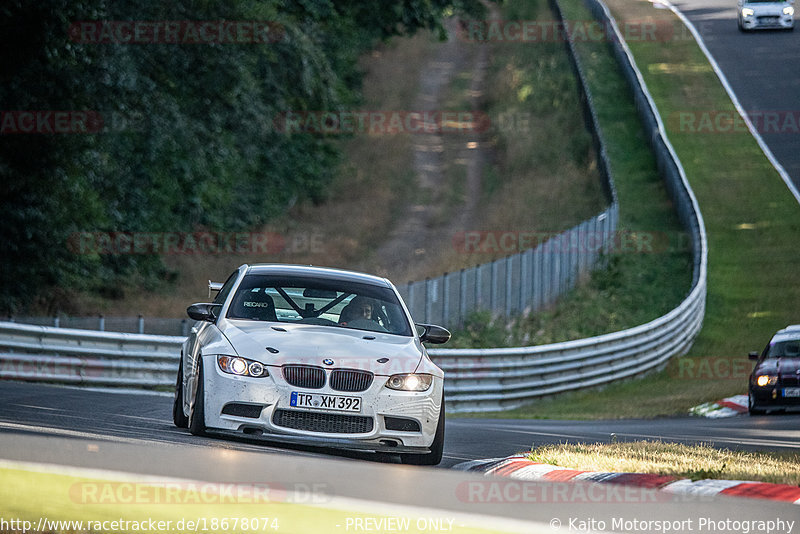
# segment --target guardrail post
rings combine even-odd
[[[424,322],[427,323],[430,321],[432,301],[431,296],[431,279],[426,277],[425,282],[425,288],[426,290],[424,312]]]
[[[573,248],[574,242],[575,226],[566,233],[566,246],[563,252],[563,266],[559,293],[559,297],[563,293],[568,286],[571,276],[574,258],[574,253]]]
[[[143,315],[139,314],[138,317],[138,333],[143,335],[144,331],[144,320]]]
[[[460,271],[459,280],[460,278],[459,295],[459,300],[458,323],[460,324],[464,321],[466,312],[466,298],[467,294],[466,283],[466,271],[462,268]]]
[[[98,316],[98,330],[103,331],[105,330],[105,319],[103,315],[102,314]]]
[[[449,273],[445,272],[443,276],[443,292],[442,315],[442,324],[447,324],[449,320],[450,309],[449,294],[450,286]]]
[[[542,307],[547,306],[550,302],[550,292],[549,288],[551,253],[551,240],[547,240],[542,246],[542,253],[539,259],[539,261],[541,268],[541,273],[539,276],[539,286],[541,289],[541,303]]]
[[[187,319],[182,319],[181,322],[181,335],[186,336],[188,336],[188,331],[189,331]]]
[[[524,312],[527,301],[527,294],[529,285],[529,256],[530,248],[520,255],[520,283],[518,304],[518,308],[521,313]]]
[[[561,274],[559,285],[559,296],[562,294],[567,286],[570,275],[572,254],[571,248],[572,246],[572,237],[575,229],[571,229],[561,241],[566,241],[566,246],[562,247]]]
[[[559,263],[561,250],[560,252],[561,245],[560,238],[554,237],[550,242],[550,257],[551,269],[549,275],[550,275],[548,283],[549,286],[548,291],[548,305],[554,301],[558,291],[558,285],[560,269]],[[555,241],[559,241],[558,245]]]
[[[482,269],[481,265],[476,265],[475,269],[476,269],[475,297],[475,308],[480,309],[482,305]]]
[[[55,327],[59,327],[60,325],[60,319],[58,315],[55,315],[53,318],[53,326]]]
[[[494,314],[496,311],[496,296],[497,290],[496,286],[497,282],[497,260],[491,262],[490,267],[490,309]]]
[[[505,260],[505,316],[510,316],[512,310],[511,303],[513,276],[513,256],[507,256]]]

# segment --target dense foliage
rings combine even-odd
[[[474,13],[481,8],[474,0],[385,0],[225,1],[195,0],[123,2],[108,0],[15,0],[3,2],[0,63],[0,110],[3,114],[0,153],[3,217],[0,227],[0,312],[62,306],[65,292],[77,287],[112,294],[133,281],[167,276],[157,255],[78,253],[67,244],[79,232],[189,232],[204,228],[220,232],[251,228],[277,216],[298,199],[323,200],[337,161],[336,149],[325,137],[301,134],[285,135],[273,128],[273,119],[286,111],[345,109],[358,103],[359,85],[357,58],[379,40],[425,28],[442,31],[441,20],[452,9]],[[274,24],[276,38],[268,42],[238,42],[170,43],[91,42],[80,31],[84,21],[261,21]],[[91,111],[102,118],[102,127],[89,133],[57,133],[20,131],[21,112]],[[55,117],[39,114],[43,123],[53,124]]]

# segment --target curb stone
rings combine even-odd
[[[786,484],[782,484],[729,480],[704,479],[698,481],[667,475],[632,473],[598,472],[569,469],[531,461],[523,455],[516,455],[510,457],[469,461],[458,464],[452,468],[463,471],[481,473],[487,476],[502,476],[520,480],[561,482],[572,481],[588,481],[607,484],[618,484],[658,490],[676,494],[703,496],[723,495],[763,499],[800,504],[800,487]]]
[[[689,410],[689,414],[692,415],[710,418],[717,418],[730,417],[747,414],[748,412],[748,395],[737,395],[714,402],[705,403],[694,407]]]

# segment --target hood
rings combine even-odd
[[[377,375],[387,376],[397,373],[409,373],[415,371],[423,355],[423,349],[417,338],[335,327],[240,320],[225,320],[219,327],[240,356],[255,359],[269,366],[281,366],[285,364],[303,364],[333,368],[345,368],[369,370]],[[322,364],[325,359],[333,360],[333,365]],[[378,359],[388,359],[380,364]]]
[[[754,372],[764,374],[778,374],[782,376],[796,376],[800,367],[800,359],[796,358],[769,358],[762,361],[756,368]]]
[[[783,14],[783,9],[790,4],[783,2],[771,2],[767,3],[759,2],[751,3],[747,2],[742,7],[752,8],[756,16],[781,15]]]

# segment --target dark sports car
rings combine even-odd
[[[759,415],[771,410],[783,410],[795,408],[800,409],[800,325],[790,325],[775,334],[762,353],[754,352],[749,353],[749,358],[758,361],[749,379],[749,414],[754,415]]]

